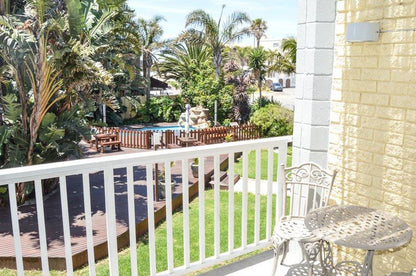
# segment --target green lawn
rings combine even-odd
[[[206,257],[212,256],[214,252],[214,194],[212,189],[205,192],[205,215]],[[190,203],[190,254],[191,262],[199,260],[199,220],[198,197]],[[173,214],[173,233],[174,263],[175,267],[183,265],[183,219],[182,212],[180,211]],[[155,233],[156,239],[156,256],[157,272],[167,270],[166,237],[166,223],[164,222],[157,226]],[[221,228],[221,252],[228,251],[228,192],[220,191],[220,205],[221,215],[220,222]],[[147,241],[147,236],[140,238],[137,246],[138,264],[139,275],[149,275],[149,266],[148,259],[149,249]],[[235,193],[235,211],[234,218],[235,228],[234,248],[241,247],[241,215],[242,193]],[[248,194],[248,226],[247,233],[249,233],[247,239],[248,245],[254,241],[254,209],[255,196],[252,194]],[[120,275],[130,275],[130,258],[129,249],[125,249],[119,253],[119,265]],[[260,240],[265,239],[266,217],[266,208],[267,196],[261,196],[261,211]],[[108,258],[98,262],[96,266],[97,275],[109,275],[108,264]],[[74,275],[88,275],[88,266],[76,271]],[[0,270],[0,275],[15,275],[15,271],[7,270]],[[32,271],[24,275],[41,275],[40,271]],[[59,272],[53,271],[50,275],[64,275],[64,272]],[[275,211],[274,206],[272,216],[274,225]],[[273,196],[273,207],[275,204],[275,196]]]
[[[248,177],[254,179],[256,178],[256,151],[251,151],[248,155]],[[264,149],[261,152],[261,179],[267,180],[268,160],[268,151]],[[273,178],[275,182],[277,179],[277,170],[278,154],[274,153],[273,156]],[[243,164],[242,159],[242,155],[235,163],[235,173],[242,175],[243,170],[242,166]],[[290,146],[288,149],[287,166],[291,166],[292,162],[292,149]]]

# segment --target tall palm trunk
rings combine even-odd
[[[33,161],[34,146],[36,142],[38,135],[38,131],[42,120],[41,115],[43,110],[41,104],[42,96],[47,88],[45,82],[47,76],[46,52],[43,35],[41,35],[38,42],[38,53],[33,64],[34,68],[34,79],[32,79],[32,86],[34,98],[34,102],[30,119],[30,136],[28,154],[28,165],[32,165]]]
[[[151,79],[150,72],[151,74],[152,59],[149,53],[144,52],[143,55],[143,74],[145,79],[146,87],[145,85],[146,102],[149,102],[150,100]]]
[[[221,65],[222,61],[221,50],[216,50],[218,51],[214,51],[213,58],[213,62],[215,67],[216,73],[216,79],[218,80],[220,78],[221,72]]]
[[[262,78],[260,74],[258,75],[260,75],[258,79],[258,83],[259,95],[259,105],[261,109],[262,106],[262,81],[261,83]]]

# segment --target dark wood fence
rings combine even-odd
[[[203,129],[189,130],[189,136],[198,140],[200,144],[210,144],[221,143],[227,140],[232,141],[238,141],[256,139],[261,137],[260,129],[254,125],[240,125],[242,126],[224,127],[215,127]],[[121,147],[145,149],[152,149],[152,132],[160,132],[156,130],[123,129],[116,127],[109,127],[103,128],[99,127],[95,127],[97,133],[114,133],[118,134],[118,139],[121,143]],[[162,133],[163,148],[170,144],[179,144],[178,138],[187,136],[185,130],[164,130]]]

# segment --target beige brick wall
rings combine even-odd
[[[330,167],[340,169],[334,189],[333,197],[338,204],[357,204],[385,210],[395,214],[406,221],[413,229],[416,235],[416,32],[404,29],[416,29],[416,0],[338,0],[336,29],[330,136],[328,162]],[[409,245],[394,252],[386,252],[376,253],[374,266],[376,276],[392,271],[407,271],[416,266],[416,237]],[[378,21],[382,31],[389,31],[381,34],[378,42],[368,43],[349,43],[345,41],[346,23]],[[348,250],[338,253],[338,258],[362,258],[362,252]]]

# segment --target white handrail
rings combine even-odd
[[[67,176],[80,175],[82,182],[82,188],[85,217],[89,273],[95,275],[94,241],[91,197],[90,174],[103,172],[107,243],[110,274],[115,275],[119,274],[117,244],[115,188],[116,183],[114,169],[126,168],[126,182],[121,184],[125,188],[128,212],[128,227],[132,230],[129,234],[131,253],[131,265],[137,262],[135,234],[134,166],[140,165],[145,167],[147,195],[153,195],[146,198],[148,226],[150,275],[156,275],[155,218],[154,208],[156,204],[153,199],[154,170],[153,165],[157,163],[164,163],[167,183],[172,179],[170,162],[180,160],[182,168],[181,172],[183,185],[183,222],[184,262],[183,267],[174,267],[172,226],[172,190],[169,184],[165,187],[165,193],[168,198],[166,204],[168,270],[159,274],[179,274],[196,270],[254,250],[269,245],[272,222],[273,171],[277,169],[278,181],[283,176],[279,166],[274,166],[273,150],[278,152],[278,164],[286,162],[288,145],[292,140],[291,136],[278,137],[168,150],[153,151],[61,162],[0,170],[0,185],[8,185],[10,194],[14,194],[14,183],[34,181],[35,187],[42,266],[45,276],[49,271],[47,241],[42,195],[42,179],[59,178],[61,190],[62,213],[66,260],[70,260],[71,249],[70,244],[70,229],[71,223],[69,213],[74,202],[68,201],[67,188],[71,187],[67,180]],[[207,241],[205,237],[205,212],[204,185],[199,185],[198,192],[203,196],[199,198],[199,261],[192,263],[190,259],[189,198],[188,182],[189,164],[190,159],[198,158],[200,166],[198,175],[199,179],[205,178],[204,166],[206,157],[212,157],[214,176],[214,252],[212,256],[205,256]],[[220,166],[224,156],[229,158],[229,180],[230,188],[228,196],[228,231],[221,237],[220,207]],[[264,234],[260,230],[260,200],[261,164],[261,149],[267,150],[267,226]],[[248,232],[248,201],[249,151],[256,151],[255,180],[254,233]],[[24,265],[19,232],[19,215],[15,198],[11,198],[11,219],[15,244],[17,269],[20,276],[23,272]],[[234,155],[242,152],[242,181],[243,185],[242,202],[240,206],[234,206]],[[234,248],[234,238],[235,208],[241,208],[241,231],[241,248]],[[276,207],[276,219],[280,216],[283,202],[281,183],[278,183]],[[227,251],[223,253],[220,248],[222,239],[228,239]],[[68,274],[72,274],[73,264],[67,261]],[[136,276],[139,268],[134,267],[131,274]],[[260,237],[267,237],[263,241]]]

